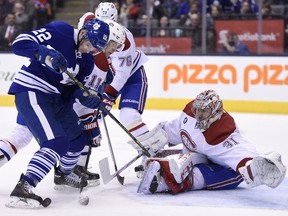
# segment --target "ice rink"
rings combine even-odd
[[[124,216],[128,215],[147,216],[157,215],[162,216],[193,215],[198,216],[219,215],[259,215],[263,216],[288,215],[288,181],[287,176],[279,187],[272,189],[265,186],[249,189],[242,183],[238,189],[222,191],[194,191],[177,195],[163,194],[145,195],[136,193],[139,182],[134,172],[134,167],[140,163],[140,159],[124,171],[121,175],[125,177],[125,186],[120,185],[116,178],[107,184],[102,182],[100,186],[86,189],[84,193],[91,198],[88,206],[81,206],[78,202],[79,190],[61,191],[54,190],[53,173],[52,170],[33,192],[43,197],[49,197],[53,200],[49,208],[33,209],[12,209],[5,206],[9,199],[9,195],[17,183],[21,173],[25,171],[29,160],[38,147],[34,139],[30,145],[23,149],[7,164],[1,167],[0,190],[0,216],[49,216],[86,216],[90,215],[99,216]],[[232,113],[241,130],[242,134],[256,146],[260,152],[277,151],[281,153],[284,164],[288,165],[288,115],[275,115]],[[107,117],[107,123],[116,160],[119,169],[138,153],[127,143],[129,137],[111,118]],[[102,127],[102,146],[93,150],[89,166],[91,171],[99,172],[98,164],[99,160],[105,157],[109,157],[111,173],[114,169],[104,129]],[[170,120],[179,115],[180,111],[164,111],[146,110],[143,115],[143,119],[151,130],[159,121]],[[16,107],[0,107],[0,114],[1,124],[0,137],[3,137],[11,131],[15,125]],[[118,110],[112,109],[113,115],[118,118]]]

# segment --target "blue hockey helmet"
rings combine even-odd
[[[91,19],[84,25],[82,29],[86,29],[87,30],[82,39],[86,39],[88,38],[92,45],[99,50],[102,50],[107,45],[109,37],[109,33],[110,33],[108,24],[102,21],[95,18],[94,18],[92,19]]]

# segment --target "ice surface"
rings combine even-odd
[[[238,189],[222,191],[196,191],[175,195],[163,194],[145,195],[136,193],[139,181],[134,172],[134,167],[140,163],[141,158],[124,171],[121,175],[125,177],[125,185],[123,186],[118,183],[116,178],[106,185],[101,182],[100,186],[84,190],[83,194],[91,197],[88,206],[81,206],[78,202],[79,190],[61,191],[54,190],[53,177],[53,172],[50,172],[34,191],[38,195],[51,198],[52,202],[49,207],[37,210],[23,209],[12,209],[5,206],[9,199],[9,195],[17,183],[21,173],[25,171],[29,160],[38,147],[34,139],[30,145],[23,149],[7,164],[1,168],[0,189],[0,216],[49,216],[67,215],[84,216],[90,215],[99,216],[133,215],[142,216],[155,215],[160,216],[193,215],[197,216],[220,215],[259,215],[263,216],[288,215],[288,181],[287,176],[279,187],[272,189],[265,186],[249,189],[242,183]],[[284,163],[288,165],[288,145],[287,141],[288,131],[288,115],[274,115],[254,114],[232,113],[244,136],[256,146],[261,153],[273,150],[280,152]],[[107,117],[107,123],[118,168],[121,168],[138,153],[127,143],[129,137],[111,118]],[[101,147],[93,150],[89,166],[91,171],[99,172],[98,164],[99,160],[105,157],[109,158],[111,172],[115,172],[103,127],[102,129],[103,138]],[[16,111],[15,107],[0,107],[0,138],[9,133],[15,125]],[[143,119],[151,129],[160,121],[169,120],[179,115],[179,111],[146,110],[143,115]],[[112,112],[118,119],[118,111],[113,108]]]

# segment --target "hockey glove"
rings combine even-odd
[[[158,124],[155,128],[148,132],[144,134],[137,137],[136,137],[140,143],[144,146],[144,148],[148,149],[148,150],[152,157],[156,155],[159,151],[160,150],[164,148],[164,146],[168,144],[168,137],[167,133],[163,130],[162,125]],[[128,143],[132,145],[138,152],[142,150],[141,149],[137,143],[136,143],[132,140],[128,141]]]
[[[80,103],[84,106],[92,109],[96,109],[99,105],[101,103],[101,99],[100,98],[95,91],[91,90],[87,90],[91,93],[88,96],[87,92],[80,89],[77,89],[74,93],[74,97],[78,99]]]
[[[85,131],[90,139],[91,139],[92,147],[99,147],[102,138],[100,132],[99,125],[98,127],[97,117],[95,112],[89,114],[87,114],[80,117],[80,121],[83,123]]]
[[[52,49],[47,48],[45,45],[40,45],[37,52],[35,53],[35,57],[41,64],[49,69],[54,72],[56,71],[59,72],[65,72],[67,69],[67,61],[63,55],[58,51],[54,49],[50,48]]]
[[[108,94],[104,92],[102,96],[102,107],[104,107],[109,111],[110,111],[112,107],[115,103],[116,98],[112,97],[114,96],[108,95]],[[105,111],[103,111],[104,116],[106,116],[107,115]]]

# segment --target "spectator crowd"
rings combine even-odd
[[[58,1],[52,0],[0,0],[0,51],[11,51],[11,43],[19,33],[34,29],[38,27],[42,26],[54,19],[55,12],[54,9],[56,5],[53,5]]]
[[[256,19],[259,13],[262,14],[263,19],[272,19],[275,17],[282,17],[285,21],[286,19],[284,33],[286,53],[288,49],[288,2],[284,0],[206,0],[207,8],[203,10],[203,1],[204,0],[111,0],[115,5],[118,11],[118,22],[127,27],[133,33],[135,37],[145,37],[148,32],[150,37],[192,37],[192,50],[197,53],[201,49],[202,39],[202,27],[206,26],[207,33],[206,37],[207,49],[208,53],[215,52],[215,38],[214,21],[217,19],[229,19],[233,16],[239,19]],[[19,32],[33,29],[53,20],[55,16],[55,4],[59,4],[60,0],[0,0],[0,51],[10,51],[11,42],[16,37]],[[202,19],[203,12],[205,10],[206,22],[203,26]],[[94,2],[94,7],[96,7],[100,1],[88,0]],[[259,8],[259,1],[262,1],[262,9]],[[151,27],[147,33],[147,25]],[[70,0],[61,0],[65,2]]]

